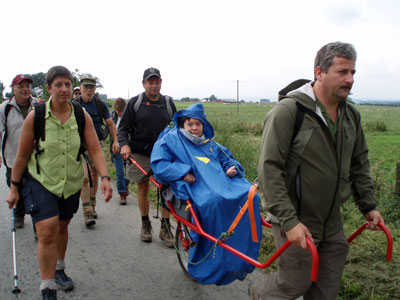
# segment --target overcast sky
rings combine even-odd
[[[9,85],[16,74],[45,72],[54,65],[63,65],[73,71],[77,69],[82,73],[90,73],[99,78],[104,87],[100,92],[112,97],[131,97],[143,91],[141,82],[144,70],[149,67],[159,68],[163,78],[162,93],[170,95],[177,99],[184,97],[208,97],[213,94],[219,98],[236,99],[236,81],[239,80],[240,99],[255,100],[262,98],[276,99],[277,92],[288,83],[299,78],[312,78],[314,57],[319,48],[328,42],[339,41],[352,43],[358,52],[357,69],[353,91],[353,99],[383,99],[400,100],[400,1],[394,0],[305,0],[301,1],[213,0],[155,0],[147,1],[95,0],[64,1],[48,0],[3,0],[1,4],[0,28],[1,32],[0,79],[10,91]]]

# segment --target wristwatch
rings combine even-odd
[[[110,182],[111,180],[110,176],[101,176],[101,180],[103,180],[105,178],[109,180]]]
[[[19,189],[20,188],[22,187],[22,183],[20,180],[19,182],[11,180],[11,184],[12,184]]]

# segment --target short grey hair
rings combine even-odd
[[[344,58],[350,60],[356,61],[357,55],[356,51],[353,45],[348,43],[338,42],[329,43],[323,46],[317,53],[314,63],[314,68],[319,67],[324,73],[328,72],[329,68],[332,66],[334,57],[339,57]]]

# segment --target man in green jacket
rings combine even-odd
[[[293,244],[279,259],[279,271],[271,275],[266,282],[251,283],[249,289],[251,299],[294,299],[302,295],[307,299],[336,299],[349,246],[344,234],[340,206],[353,194],[353,198],[368,222],[368,228],[374,230],[378,229],[377,222],[385,222],[376,208],[376,202],[373,192],[373,182],[370,176],[368,150],[360,120],[360,113],[346,100],[354,82],[356,51],[351,44],[336,42],[323,46],[317,53],[314,66],[314,80],[289,93],[265,118],[258,172],[261,194],[267,211],[272,215],[272,220],[275,244],[279,247],[288,240]],[[310,238],[317,247],[320,262],[318,281],[313,284],[310,280],[312,260],[311,255],[307,250],[306,237]],[[302,122],[298,132],[295,127],[298,110],[303,113]]]

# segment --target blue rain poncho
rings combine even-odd
[[[174,126],[167,127],[160,135],[154,146],[151,156],[151,166],[157,180],[161,183],[170,185],[176,197],[183,200],[191,200],[195,211],[204,230],[217,238],[228,230],[241,208],[246,202],[251,184],[243,177],[244,171],[240,163],[236,161],[228,149],[212,140],[214,133],[212,126],[206,119],[202,104],[195,104],[186,109],[176,112],[173,118]],[[189,262],[196,263],[204,259],[201,263],[196,265],[189,263],[188,268],[189,274],[200,283],[221,285],[228,284],[237,279],[243,280],[247,274],[254,270],[254,266],[229,251],[217,245],[215,255],[211,254],[207,256],[214,244],[209,240],[193,231],[189,234],[198,246],[189,249]],[[254,211],[258,241],[253,243],[248,209],[235,229],[233,235],[225,242],[230,246],[257,260],[262,232],[258,194],[254,198]],[[197,145],[184,136],[177,126],[179,118],[184,116],[199,119],[204,125],[203,132],[206,139],[201,145]],[[182,178],[189,172],[194,175],[196,181],[192,184],[186,183]],[[231,178],[227,176],[226,171],[232,166],[237,166],[237,175]]]

